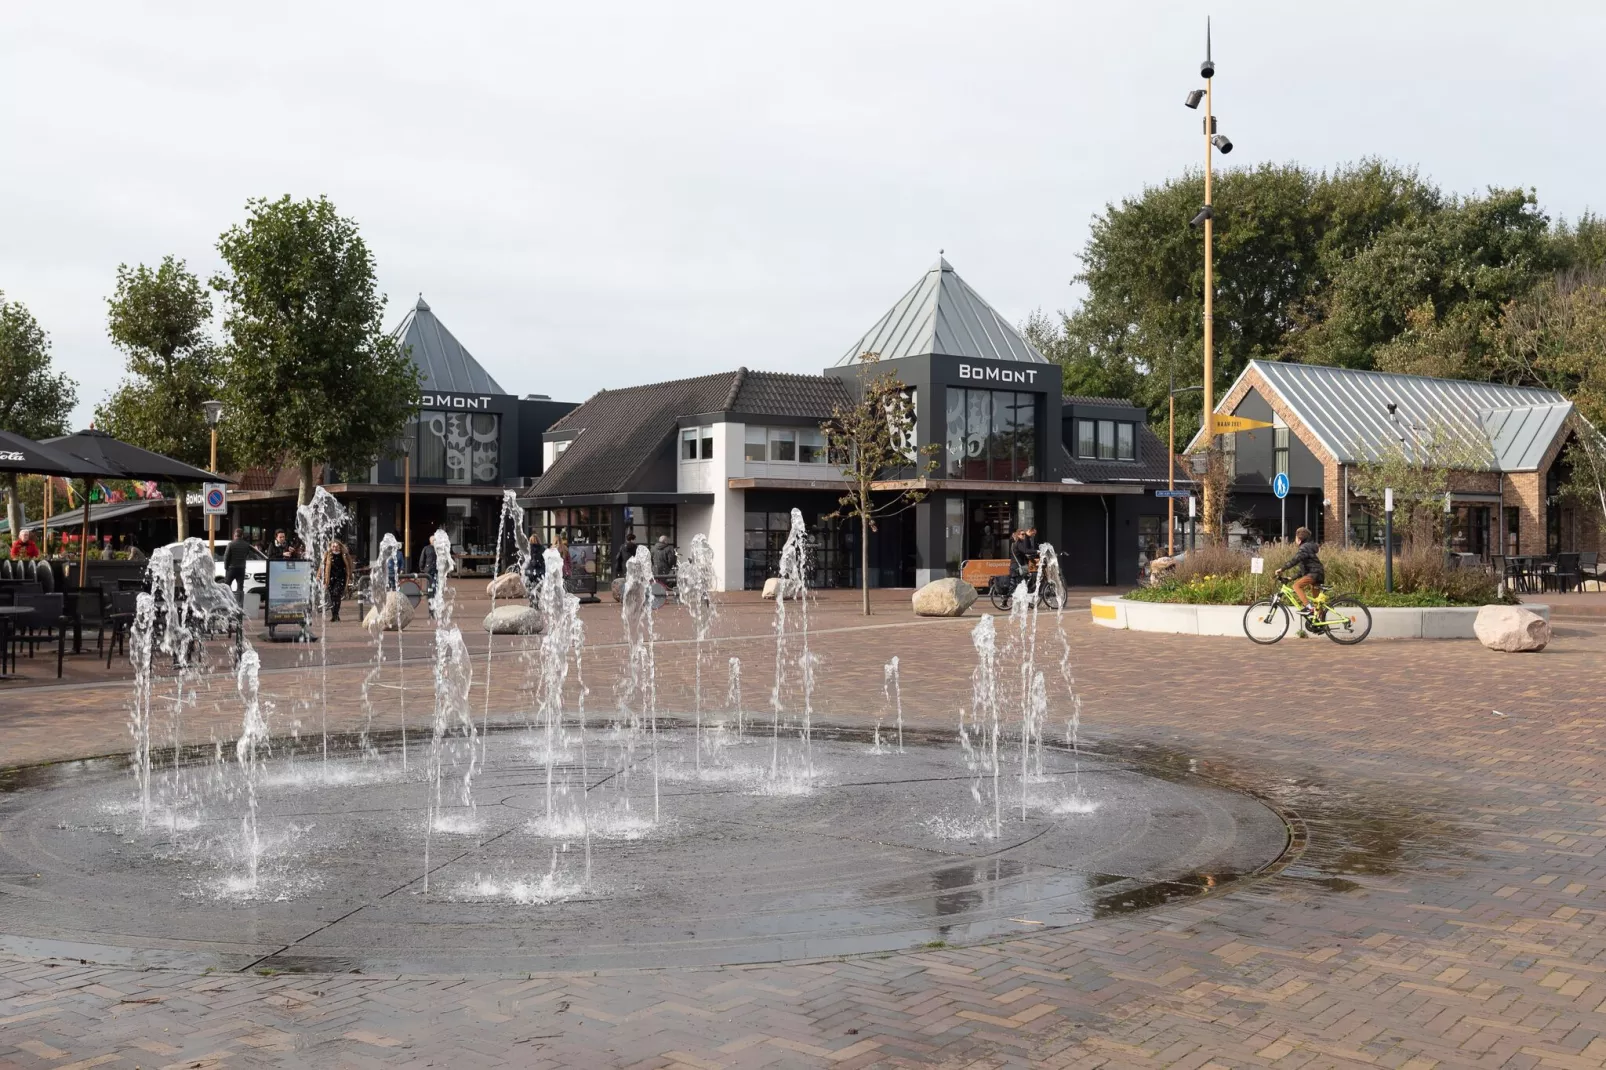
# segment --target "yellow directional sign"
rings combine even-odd
[[[1215,415],[1212,421],[1214,434],[1219,434],[1273,427],[1274,423],[1227,415]]]

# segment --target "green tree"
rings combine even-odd
[[[1443,196],[1414,172],[1372,160],[1330,172],[1318,172],[1288,164],[1222,172],[1215,182],[1215,378],[1218,391],[1233,380],[1251,359],[1288,357],[1297,337],[1317,323],[1336,269],[1389,230],[1442,210]],[[1108,207],[1095,218],[1076,281],[1086,287],[1086,298],[1053,329],[1037,328],[1045,354],[1063,364],[1068,391],[1129,396],[1148,407],[1154,420],[1163,420],[1170,375],[1181,385],[1202,379],[1203,236],[1186,225],[1203,201],[1203,173],[1192,172]],[[1194,394],[1179,397],[1178,436],[1184,442],[1198,428],[1200,399]]]
[[[115,346],[125,354],[129,376],[96,411],[97,424],[116,437],[204,469],[210,467],[210,433],[201,404],[220,394],[222,358],[208,331],[212,311],[208,291],[182,261],[168,255],[157,268],[118,266],[116,291],[109,300],[108,333]],[[184,487],[176,487],[175,500],[178,539],[188,537]]]
[[[920,483],[936,469],[938,445],[916,446],[916,411],[907,387],[890,372],[872,375],[879,355],[865,352],[859,359],[859,398],[853,405],[837,407],[822,427],[828,443],[829,455],[838,461],[848,486],[832,516],[860,521],[860,558],[862,613],[870,616],[868,559],[869,535],[878,529],[878,521],[913,507],[927,495]]]
[[[353,220],[341,217],[327,199],[293,201],[287,195],[275,201],[256,199],[248,202],[248,220],[224,233],[217,244],[228,270],[211,281],[227,300],[225,381],[231,440],[239,460],[247,464],[278,464],[294,457],[300,472],[300,503],[311,501],[315,466],[365,467],[392,446],[417,404],[420,374],[382,326],[384,299],[377,293],[373,259]]]
[[[1456,472],[1490,469],[1493,459],[1488,443],[1469,441],[1447,426],[1435,424],[1423,427],[1402,427],[1402,438],[1381,443],[1374,459],[1355,465],[1350,474],[1350,490],[1361,502],[1364,510],[1380,521],[1384,516],[1387,490],[1393,489],[1396,531],[1407,548],[1436,545],[1444,537],[1445,505]]]
[[[66,433],[68,419],[77,399],[76,382],[65,374],[52,372],[49,338],[25,307],[18,302],[8,302],[0,292],[0,429],[37,439]],[[8,474],[5,479],[7,518],[14,538],[23,523],[17,476]]]

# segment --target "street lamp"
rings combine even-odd
[[[217,451],[218,434],[217,427],[224,409],[223,402],[216,400],[209,400],[202,403],[205,419],[210,431],[210,458],[209,471],[216,473],[218,464]],[[208,550],[215,558],[215,537],[216,515],[207,514],[208,536]]]
[[[410,500],[410,454],[413,441],[404,433],[400,443],[403,456],[404,484],[403,562],[411,562],[411,523]]]
[[[1168,404],[1168,490],[1175,492],[1175,398],[1178,394],[1204,390],[1203,385],[1198,385],[1179,388],[1174,387],[1174,370],[1170,377],[1170,384]],[[1175,496],[1168,496],[1168,556],[1175,556]]]
[[[1202,99],[1204,106],[1203,129],[1205,144],[1204,205],[1190,221],[1190,227],[1203,230],[1204,254],[1203,341],[1203,431],[1205,450],[1215,450],[1213,375],[1213,304],[1214,290],[1212,257],[1213,253],[1213,152],[1219,149],[1224,155],[1232,151],[1232,143],[1226,136],[1218,133],[1212,106],[1212,82],[1216,69],[1211,54],[1210,22],[1207,18],[1207,41],[1206,58],[1199,70],[1205,83],[1204,90],[1191,90],[1183,103],[1190,109],[1197,109]],[[1204,511],[1206,520],[1216,515],[1213,502],[1206,502]],[[1210,493],[1208,482],[1205,491]]]

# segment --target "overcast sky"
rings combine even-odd
[[[12,7],[1,46],[0,290],[29,307],[53,338],[56,360],[80,381],[79,427],[123,372],[105,334],[105,303],[117,265],[179,256],[204,278],[219,266],[214,244],[252,196],[326,196],[362,226],[395,324],[419,293],[507,390],[580,401],[598,389],[748,366],[811,373],[834,361],[945,251],[957,270],[1010,320],[1069,306],[1090,218],[1106,204],[1199,164],[1198,118],[1180,105],[1202,59],[1205,7],[1149,3],[820,0],[803,6],[745,2],[473,3],[102,3]],[[1285,2],[1214,4],[1217,111],[1238,165],[1270,160],[1325,166],[1371,154],[1410,164],[1463,193],[1493,184],[1533,186],[1553,217],[1603,209],[1598,67],[1606,4]]]

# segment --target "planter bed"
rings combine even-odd
[[[1132,601],[1121,597],[1095,597],[1090,600],[1093,623],[1110,628],[1165,633],[1246,638],[1243,628],[1244,605],[1210,605]],[[1480,607],[1473,606],[1445,607],[1372,608],[1371,639],[1475,639],[1473,628]],[[1549,605],[1524,603],[1522,607],[1548,620],[1551,614]],[[1288,633],[1293,636],[1297,628],[1297,620]]]

